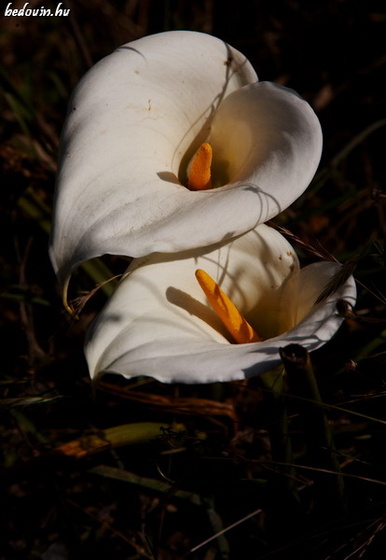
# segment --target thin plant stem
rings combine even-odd
[[[314,481],[317,494],[317,505],[319,509],[328,502],[328,511],[334,511],[337,516],[345,511],[344,485],[330,427],[322,405],[322,401],[310,358],[306,349],[299,345],[291,344],[279,350],[287,374],[288,388],[291,393],[297,395],[302,399],[298,401],[297,410],[303,425],[308,460],[314,467],[325,468],[337,474],[334,478],[320,476]]]

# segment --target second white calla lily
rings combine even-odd
[[[126,377],[149,376],[163,382],[202,383],[237,380],[260,374],[278,365],[280,361],[279,348],[292,343],[300,344],[309,350],[316,349],[330,340],[343,320],[337,311],[337,301],[341,299],[354,306],[356,293],[352,276],[334,293],[321,303],[315,303],[327,285],[340,268],[339,263],[319,262],[300,269],[294,250],[281,234],[266,225],[261,226],[227,243],[222,243],[208,250],[198,250],[177,254],[172,258],[159,254],[133,261],[127,274],[91,328],[86,345],[86,354],[91,377],[96,378],[104,373],[117,373]],[[244,344],[233,344],[227,329],[212,308],[194,276],[197,269],[202,269],[212,277],[237,307],[262,340]]]
[[[319,122],[310,106],[293,91],[271,83],[260,82],[247,59],[239,52],[220,40],[202,33],[177,31],[146,37],[123,46],[94,66],[84,77],[73,94],[62,136],[62,151],[57,182],[50,253],[54,268],[64,289],[74,268],[84,261],[107,253],[139,257],[155,252],[171,253],[209,245],[241,234],[278,214],[302,194],[314,175],[320,159],[322,140]],[[213,149],[212,186],[210,190],[193,192],[187,188],[187,169],[192,156],[203,142],[210,142]]]

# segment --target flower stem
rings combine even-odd
[[[314,482],[317,495],[317,506],[320,511],[324,505],[327,511],[333,511],[337,515],[344,513],[344,485],[330,427],[324,412],[324,407],[317,384],[308,352],[301,345],[291,344],[279,350],[287,375],[288,389],[290,394],[298,398],[297,410],[303,425],[308,460],[315,467],[315,471],[327,470],[336,474],[332,478],[321,472],[315,476]]]
[[[269,501],[267,505],[267,510],[276,543],[284,542],[302,522],[303,515],[298,490],[298,482],[296,478],[296,471],[293,465],[293,457],[292,444],[289,432],[289,422],[285,387],[286,383],[283,367],[279,367],[261,375],[260,378],[269,392],[269,408],[270,412],[268,432],[271,450],[271,458],[273,465],[277,464],[279,468],[278,474],[270,480]],[[276,507],[279,502],[281,507]]]

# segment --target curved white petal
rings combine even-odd
[[[123,46],[101,61],[85,75],[73,95],[62,137],[62,152],[56,190],[53,230],[50,251],[55,270],[62,284],[66,284],[73,269],[83,261],[107,253],[138,257],[155,252],[174,252],[209,245],[243,233],[281,211],[304,191],[317,167],[321,150],[320,125],[311,108],[293,92],[274,84],[257,83],[257,77],[250,64],[243,55],[219,39],[201,33],[176,31],[147,37]],[[190,157],[209,134],[214,145],[214,179],[219,178],[222,186],[209,191],[191,192],[182,185]]]
[[[135,261],[124,279],[91,328],[85,350],[91,376],[95,378],[102,373],[118,373],[128,378],[141,375],[153,377],[163,382],[201,383],[241,379],[267,371],[280,362],[278,349],[290,343],[299,343],[309,350],[315,349],[329,340],[343,320],[336,312],[336,300],[343,298],[351,304],[355,303],[355,286],[352,278],[337,292],[322,304],[314,305],[315,300],[340,266],[332,263],[318,263],[299,270],[297,258],[288,242],[276,231],[263,224],[254,230],[228,243],[220,244],[208,252],[200,251],[181,253],[173,261],[164,255],[156,255]],[[231,344],[224,328],[208,304],[193,274],[197,268],[202,268],[213,277],[263,338],[264,342],[245,344]]]
[[[229,183],[222,189],[232,190],[233,198],[232,202],[244,215],[244,225],[234,217],[234,228],[237,233],[242,233],[249,229],[245,225],[253,227],[270,219],[286,208],[301,195],[312,179],[320,160],[322,145],[322,136],[319,122],[311,107],[292,90],[267,82],[259,82],[241,88],[227,97],[220,106],[214,118],[209,140],[212,145],[214,156],[220,160],[219,166],[225,164]],[[252,197],[247,200],[246,193],[253,193]]]

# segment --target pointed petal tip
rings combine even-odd
[[[71,275],[66,268],[57,266],[58,264],[54,249],[51,243],[49,249],[49,254],[53,269],[57,277],[60,289],[61,290],[62,304],[65,310],[75,319],[79,318],[76,312],[70,305],[68,301],[68,292]]]

